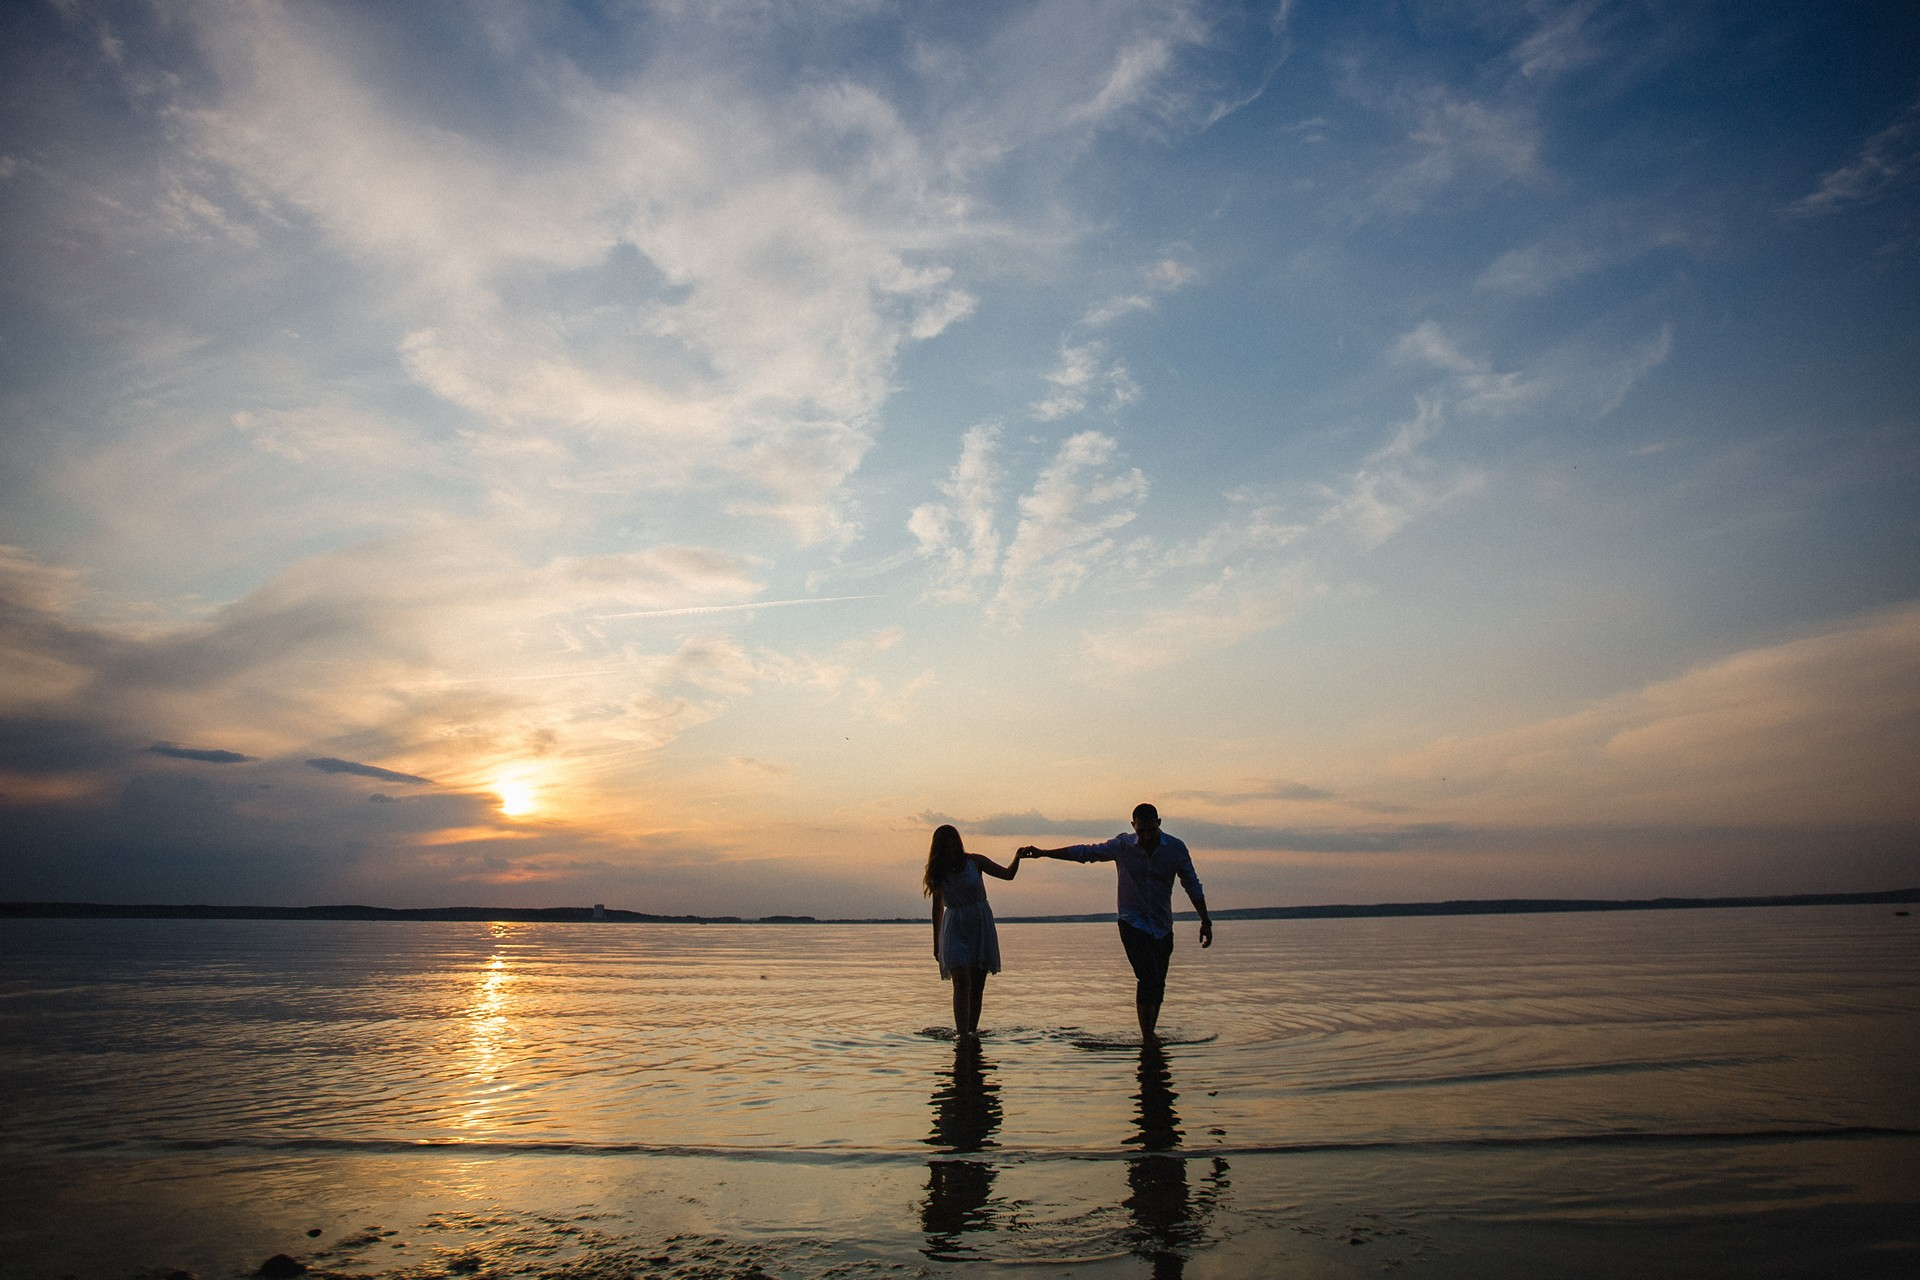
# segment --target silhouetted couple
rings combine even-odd
[[[931,897],[935,955],[942,977],[952,981],[955,1030],[960,1036],[976,1036],[986,976],[1001,968],[997,935],[982,876],[1013,880],[1023,860],[1039,857],[1086,863],[1115,862],[1118,879],[1118,926],[1123,947],[1136,978],[1136,1012],[1143,1041],[1154,1041],[1173,947],[1172,886],[1177,878],[1198,914],[1200,946],[1212,944],[1212,926],[1203,891],[1184,842],[1162,832],[1156,808],[1143,803],[1133,810],[1131,831],[1104,842],[1045,850],[1030,845],[1018,849],[1011,866],[1002,866],[986,856],[966,852],[957,828],[945,824],[934,831],[924,877],[925,892]]]

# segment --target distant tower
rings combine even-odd
[[[592,918],[597,921],[605,920],[605,904],[601,903],[596,903],[593,907],[593,913]]]

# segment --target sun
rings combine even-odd
[[[500,812],[506,817],[520,817],[534,813],[539,809],[537,788],[530,782],[523,779],[504,779],[494,783],[492,789],[497,797]]]

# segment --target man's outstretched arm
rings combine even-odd
[[[1111,840],[1103,843],[1066,846],[1050,849],[1042,849],[1036,846],[1025,846],[1019,849],[1016,856],[1020,858],[1038,857],[1080,862],[1111,861],[1118,841]]]

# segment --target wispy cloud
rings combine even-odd
[[[1083,431],[1066,439],[1017,504],[1019,518],[1002,555],[997,492],[1005,474],[996,457],[1001,429],[992,426],[972,428],[963,439],[961,456],[941,488],[949,501],[916,507],[907,523],[922,556],[935,566],[926,598],[949,603],[985,600],[987,617],[1014,626],[1031,608],[1069,596],[1091,577],[1120,563],[1118,548],[1110,535],[1135,519],[1149,487],[1140,469],[1118,467],[1119,443],[1098,431]]]
[[[1566,285],[1612,268],[1628,264],[1662,249],[1697,247],[1711,242],[1711,228],[1694,224],[1664,208],[1605,203],[1553,228],[1531,243],[1503,251],[1487,268],[1477,283],[1484,289],[1530,297],[1543,297]]]
[[[156,743],[146,749],[149,753],[172,758],[212,764],[235,764],[257,761],[257,757],[222,749],[187,748],[171,743]]]
[[[1510,56],[1522,75],[1530,78],[1554,76],[1589,65],[1606,54],[1605,44],[1595,38],[1594,19],[1602,7],[1600,0],[1585,1],[1557,6],[1538,13],[1538,26],[1511,50]]]
[[[1499,370],[1487,357],[1467,354],[1442,325],[1428,319],[1401,338],[1394,348],[1394,359],[1406,365],[1427,367],[1447,375],[1445,381],[1427,392],[1422,415],[1432,420],[1426,426],[1407,429],[1423,440],[1441,415],[1449,413],[1499,418],[1534,410],[1547,403],[1590,418],[1608,415],[1646,374],[1663,364],[1673,352],[1673,332],[1670,325],[1623,340],[1576,335],[1533,354],[1523,369]]]
[[[1787,206],[1784,214],[1791,219],[1814,219],[1833,215],[1852,207],[1878,201],[1912,184],[1914,174],[1920,171],[1920,101],[1911,102],[1895,122],[1864,140],[1850,162],[1823,175],[1816,189]]]
[[[1673,677],[1591,703],[1575,713],[1476,737],[1445,740],[1392,757],[1387,775],[1397,778],[1401,798],[1431,806],[1448,796],[1452,812],[1471,810],[1483,821],[1574,821],[1792,824],[1918,822],[1920,813],[1908,766],[1920,747],[1920,605],[1870,613],[1781,643],[1727,655]]]
[[[1174,665],[1233,645],[1283,624],[1303,601],[1327,592],[1306,563],[1297,561],[1269,567],[1225,567],[1212,579],[1172,603],[1144,604],[1114,625],[1090,631],[1084,636],[1082,652],[1103,678],[1123,678],[1152,669]]]
[[[829,696],[856,695],[865,714],[897,715],[927,682],[879,682],[863,666],[898,642],[898,629],[847,644],[825,660],[771,648],[751,650],[726,636],[676,636],[664,652],[638,647],[619,629],[662,612],[606,606],[744,595],[758,587],[730,558],[692,548],[555,560],[528,568],[501,562],[494,547],[458,539],[411,545],[387,543],[310,560],[206,619],[171,628],[113,629],[60,612],[70,599],[34,586],[45,574],[14,574],[18,591],[0,612],[15,619],[10,644],[49,673],[33,702],[0,707],[0,739],[17,738],[19,770],[122,781],[140,754],[212,762],[305,760],[311,770],[401,782],[435,779],[457,791],[487,791],[505,774],[534,767],[582,819],[624,807],[614,773],[767,684],[806,684]],[[176,747],[180,739],[234,742],[245,750]],[[255,804],[263,812],[296,803],[290,799]],[[527,660],[545,667],[530,685]]]
[[[920,555],[934,560],[939,567],[929,597],[949,601],[973,600],[999,566],[1001,540],[997,525],[998,487],[1004,475],[996,456],[1002,431],[998,424],[984,424],[970,429],[963,438],[961,454],[941,488],[948,501],[915,507],[907,525],[917,544]]]
[[[1326,789],[1287,779],[1274,779],[1255,782],[1243,789],[1234,791],[1196,790],[1166,792],[1168,799],[1196,799],[1211,805],[1229,806],[1273,800],[1315,802],[1333,800],[1336,794]]]
[[[790,599],[754,601],[728,604],[691,606],[619,612],[595,615],[602,620],[640,618],[681,617],[748,611],[760,609],[806,606],[847,602],[880,598],[872,595],[852,595],[848,596],[794,598]]]
[[[1012,624],[1029,607],[1070,594],[1110,558],[1114,545],[1110,535],[1134,519],[1149,487],[1139,468],[1116,469],[1119,446],[1113,438],[1096,431],[1083,431],[1065,440],[1052,462],[1042,470],[1032,490],[1019,500],[1020,519],[1003,561],[1000,583],[989,608],[989,615]]]
[[[1231,824],[1183,817],[1165,810],[1167,830],[1198,850],[1349,853],[1391,852],[1419,848],[1436,848],[1459,843],[1466,833],[1453,825],[1441,823],[1375,824],[1344,827],[1304,827]],[[971,820],[928,811],[917,816],[928,827],[950,822],[969,835],[1000,837],[1078,836],[1076,843],[1097,843],[1125,824],[1113,818],[1053,819],[1035,810],[1021,813],[1004,813]]]
[[[1041,421],[1051,421],[1078,414],[1095,404],[1110,414],[1138,398],[1140,390],[1123,362],[1109,358],[1107,347],[1097,340],[1078,344],[1062,343],[1057,363],[1045,376],[1051,388],[1049,394],[1031,406],[1032,417]]]
[[[324,773],[348,775],[381,781],[411,785],[434,785],[431,779],[358,762],[329,757],[306,759],[305,764],[309,767]]]
[[[1415,396],[1415,411],[1345,474],[1317,483],[1287,506],[1250,492],[1227,496],[1231,514],[1199,536],[1167,547],[1147,543],[1130,557],[1138,579],[1155,584],[1153,598],[1133,605],[1124,616],[1088,629],[1082,636],[1080,675],[1104,683],[1232,647],[1285,624],[1304,604],[1330,593],[1353,552],[1379,548],[1431,514],[1483,489],[1488,479],[1482,466],[1452,459],[1440,446],[1452,419],[1507,419],[1553,405],[1555,412],[1599,417],[1611,412],[1647,372],[1665,362],[1672,349],[1672,331],[1666,327],[1623,344],[1576,340],[1535,355],[1528,368],[1502,371],[1435,322],[1424,321],[1402,336],[1387,353],[1387,365],[1440,375]],[[1168,581],[1183,583],[1178,595],[1168,590]]]
[[[1367,86],[1359,93],[1399,121],[1405,131],[1398,161],[1374,179],[1371,203],[1373,208],[1398,215],[1415,214],[1445,192],[1474,193],[1512,183],[1534,184],[1543,179],[1541,126],[1534,110],[1524,103],[1478,99],[1441,84],[1399,87],[1383,94]]]
[[[1193,281],[1198,273],[1193,266],[1177,258],[1168,257],[1158,260],[1139,273],[1137,288],[1115,294],[1096,304],[1082,317],[1082,324],[1090,328],[1104,327],[1130,314],[1153,311],[1159,297],[1182,288]]]
[[[874,443],[902,348],[932,340],[974,312],[977,290],[965,278],[995,248],[1023,253],[1062,236],[1051,200],[1036,210],[995,206],[995,169],[1073,155],[1092,134],[1128,119],[1172,121],[1192,113],[1198,82],[1174,83],[1219,28],[1202,6],[1037,6],[966,43],[924,44],[918,96],[872,78],[855,59],[804,78],[755,74],[759,58],[779,60],[777,29],[857,19],[855,10],[774,15],[748,39],[714,44],[715,12],[662,9],[649,20],[650,55],[627,70],[586,72],[551,45],[541,24],[491,21],[488,42],[438,50],[495,87],[486,110],[446,111],[431,87],[389,70],[380,23],[345,12],[270,4],[237,9],[191,4],[174,13],[182,42],[129,39],[109,67],[151,120],[159,180],[141,190],[125,170],[112,193],[73,191],[71,212],[125,209],[102,243],[139,239],[142,261],[174,261],[188,240],[219,239],[227,278],[274,274],[311,305],[283,353],[337,368],[348,351],[360,384],[389,403],[299,401],[341,381],[313,374],[290,403],[284,385],[221,389],[237,445],[294,471],[403,468],[465,499],[476,489],[520,506],[543,507],[555,488],[720,492],[726,512],[779,525],[805,542],[846,542],[858,530],[846,483]],[[215,314],[134,314],[153,342],[248,350],[260,336],[219,331]],[[294,523],[321,506],[337,521],[341,486],[284,484],[278,507]],[[440,402],[431,429],[385,410],[403,386]],[[194,392],[178,384],[167,393],[179,424],[206,420]],[[260,490],[231,465],[201,480],[206,489]],[[102,251],[100,281],[123,287],[119,248]],[[319,322],[329,309],[358,318],[350,342]],[[396,505],[371,500],[360,515],[369,525],[392,524]],[[71,270],[44,285],[71,298],[80,274]],[[1101,395],[1125,399],[1110,369]],[[192,75],[166,60],[191,50]],[[1072,40],[1034,39],[1057,27]]]

